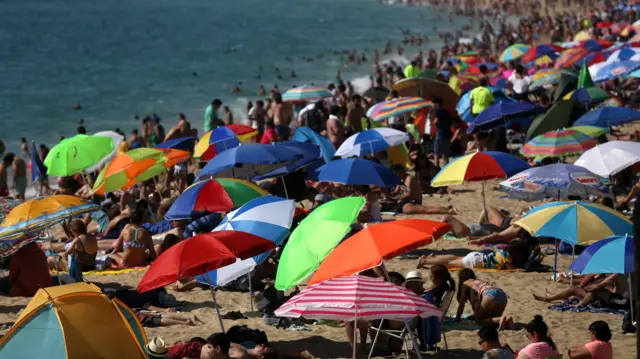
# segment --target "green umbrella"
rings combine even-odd
[[[314,272],[325,258],[338,244],[351,229],[351,224],[354,223],[365,201],[363,197],[347,197],[328,202],[315,209],[308,217],[304,219],[292,233],[281,255],[276,276],[275,287],[279,290],[288,290]]]
[[[111,138],[102,136],[90,136],[78,134],[79,135],[63,140],[51,149],[44,161],[45,166],[48,168],[47,174],[55,176],[70,176],[79,173],[85,169],[90,167],[97,163],[105,157],[112,153],[114,146]]]
[[[554,92],[553,97],[553,102],[556,102],[560,100],[567,94],[571,92],[576,89],[577,81],[576,76],[564,73],[560,77],[560,81],[557,86]]]
[[[526,136],[527,141],[537,136],[547,132],[570,127],[579,117],[586,113],[586,109],[575,100],[560,100],[544,113],[535,117],[528,130]]]
[[[583,126],[575,126],[568,128],[579,132],[580,132],[588,136],[593,138],[597,138],[607,133],[609,129],[595,126],[581,125]]]

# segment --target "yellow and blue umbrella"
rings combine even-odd
[[[623,235],[619,236],[613,236],[597,241],[586,248],[580,255],[568,268],[581,274],[595,274],[612,273],[629,274],[635,270],[634,253],[634,237],[631,235]]]
[[[557,69],[547,69],[538,71],[531,76],[531,83],[530,88],[532,89],[542,87],[547,85],[560,84],[561,80],[563,74],[575,77],[578,75],[570,71],[561,69]]]
[[[226,150],[240,146],[240,141],[234,132],[226,126],[222,126],[205,133],[196,144],[194,152],[194,157],[198,158],[202,161],[209,161],[218,154]]]
[[[507,62],[518,59],[525,55],[531,47],[529,45],[518,43],[511,45],[504,50],[500,56],[499,59],[500,62]]]
[[[530,167],[527,163],[516,157],[506,153],[495,151],[489,151],[485,152],[478,152],[460,157],[451,162],[441,169],[431,181],[432,186],[437,187],[461,184],[468,181],[481,181],[499,178],[504,178],[515,174],[525,170]]]
[[[323,100],[321,99],[332,97],[331,93],[328,89],[321,87],[305,85],[304,86],[296,87],[289,90],[284,93],[282,97],[283,101],[308,101],[308,102],[312,101]]]
[[[620,213],[607,207],[593,203],[581,201],[574,202],[551,202],[534,208],[514,224],[521,227],[535,237],[552,237],[572,245],[580,243],[591,243],[613,235],[622,235],[633,233],[633,224]]]
[[[0,240],[0,257],[6,257],[10,256],[14,253],[20,248],[25,245],[36,240],[38,238],[35,236],[21,236],[16,238],[11,238],[4,240]],[[5,218],[11,211],[13,209],[22,203],[21,201],[12,199],[5,197],[0,197],[0,224],[4,223]]]

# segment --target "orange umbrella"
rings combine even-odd
[[[164,164],[165,168],[169,168],[187,160],[190,156],[190,152],[176,149],[172,149],[168,148],[167,149],[161,148],[155,148],[158,150],[163,152],[166,158],[166,162]]]
[[[380,265],[383,260],[389,259],[426,245],[448,232],[451,228],[446,223],[427,220],[413,219],[405,219],[369,226],[343,242],[330,253],[321,264],[308,285],[318,283],[329,279],[352,275],[357,273]]]

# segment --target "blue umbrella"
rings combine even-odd
[[[161,143],[155,146],[156,148],[175,149],[186,151],[193,152],[193,150],[196,138],[192,136],[188,136],[190,137],[186,137],[169,140]]]
[[[594,82],[598,82],[608,80],[624,77],[638,69],[640,69],[640,61],[625,60],[627,61],[618,61],[606,64],[598,70],[596,74],[593,79]]]
[[[335,153],[335,149],[332,143],[326,138],[314,131],[310,128],[305,126],[297,128],[293,135],[292,140],[300,142],[310,142],[320,147],[321,152],[325,162],[329,162],[333,158]]]
[[[510,120],[515,120],[530,119],[544,110],[541,106],[526,102],[502,102],[489,107],[479,114],[470,124],[467,130],[468,133],[472,133],[477,130],[485,130],[504,125]]]
[[[32,142],[31,157],[31,181],[36,182],[37,180],[41,180],[46,181],[47,177],[47,168],[43,163],[38,153],[39,153],[36,149],[34,140]]]
[[[336,151],[335,155],[345,158],[347,157],[371,155],[389,148],[403,143],[409,141],[410,137],[407,133],[389,128],[376,128],[363,131],[353,135],[346,139]]]
[[[603,107],[586,113],[573,123],[574,126],[583,125],[602,127],[616,126],[631,122],[640,120],[640,112],[633,109],[622,107]]]
[[[561,198],[566,199],[570,196],[578,196],[582,197],[593,195],[601,197],[610,196],[606,180],[595,174],[583,167],[570,164],[557,163],[541,167],[531,168],[516,174],[510,178],[500,183],[500,190],[508,192],[511,197],[530,201],[541,200],[545,198]]]
[[[403,184],[401,180],[392,171],[377,163],[372,161],[358,158],[345,159],[332,161],[324,165],[317,170],[318,176],[318,180],[322,182],[335,182],[347,185],[372,185],[386,187]]]
[[[292,151],[289,147],[283,146],[252,144],[232,148],[219,154],[206,164],[200,173],[197,181],[212,178],[234,178],[247,180],[262,175],[266,174],[277,169],[291,164],[303,157],[300,153]]]
[[[620,236],[613,236],[597,241],[586,248],[580,255],[568,268],[581,274],[592,274],[615,273],[628,274],[634,272],[635,268],[634,255],[634,237],[631,235],[624,235]]]
[[[263,175],[257,176],[252,179],[253,181],[283,176],[296,171],[313,163],[321,159],[321,152],[319,146],[312,143],[308,143],[293,141],[287,141],[283,142],[278,142],[272,145],[286,148],[291,152],[299,154],[301,158],[290,164],[272,171]]]

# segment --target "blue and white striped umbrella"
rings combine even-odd
[[[238,209],[227,214],[219,225],[212,231],[235,230],[250,233],[272,241],[277,245],[281,244],[288,235],[292,224],[295,207],[295,201],[273,196],[264,196],[249,201]],[[265,261],[271,253],[267,252],[249,259],[237,262],[233,264],[207,273],[213,286],[222,286],[252,271],[255,266]],[[203,283],[207,283],[205,276],[198,276],[197,280]]]
[[[386,149],[403,143],[409,141],[410,137],[407,133],[389,128],[376,128],[363,131],[353,135],[345,140],[335,153],[335,156],[346,157],[351,157],[355,156],[359,157],[377,153]]]

